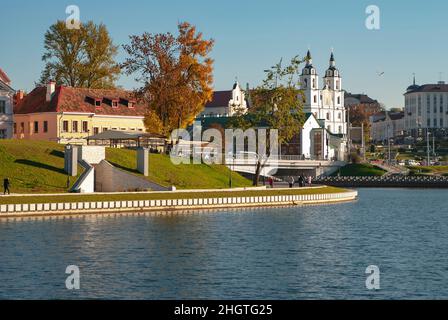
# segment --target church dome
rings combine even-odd
[[[413,84],[408,87],[406,91],[408,92],[416,90],[421,87],[418,85],[416,85],[415,79],[415,75],[414,77]]]
[[[335,64],[335,60],[333,52],[332,54],[331,52],[330,63],[329,67],[326,72],[326,77],[338,77],[340,76],[339,71],[336,67]]]
[[[302,74],[305,75],[314,75],[316,74],[316,70],[313,65],[312,62],[312,57],[310,51],[308,50],[306,58],[305,57],[306,64],[302,71]]]

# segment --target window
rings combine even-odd
[[[314,103],[317,103],[317,97],[318,96],[314,95]]]
[[[338,79],[336,82],[336,88],[338,91],[340,86],[340,82]]]
[[[341,120],[342,116],[342,114],[340,113],[338,113],[338,119]]]
[[[430,96],[428,93],[427,98],[427,106],[428,112],[429,114],[430,104]]]
[[[443,127],[444,125],[444,123],[443,118],[440,118],[440,127]]]
[[[98,134],[99,132],[99,128],[98,127],[94,127],[93,130],[94,135]]]
[[[83,121],[82,124],[82,131],[83,133],[87,133],[88,131],[88,123],[87,121]]]
[[[340,135],[342,132],[342,126],[339,126],[338,131]]]
[[[142,132],[144,130],[141,128],[139,128],[138,131]]]
[[[122,128],[119,130],[123,131],[126,131],[126,128]]]
[[[316,83],[314,78],[312,81],[312,89],[314,89],[316,87]]]
[[[329,111],[326,115],[326,119],[329,120],[330,120],[330,115]]]
[[[63,127],[62,131],[64,132],[68,132],[69,128],[69,122],[67,121],[63,121]]]
[[[72,121],[72,132],[76,133],[77,131],[78,133],[78,121]]]
[[[13,133],[16,134],[17,134],[17,123],[14,122],[13,127]]]
[[[112,102],[112,107],[114,108],[118,108],[118,101],[114,100]]]
[[[430,119],[428,117],[427,122],[427,127],[428,129],[431,125]]]
[[[43,124],[43,132],[46,133],[48,132],[48,121],[44,121]]]
[[[38,133],[39,131],[39,124],[36,120],[34,123],[34,127],[33,131],[34,133]]]
[[[103,128],[103,132],[105,132],[109,130],[108,128]]]
[[[95,99],[95,106],[97,107],[101,107],[101,105],[102,101],[99,99]]]
[[[0,100],[0,114],[5,114],[6,112],[6,101],[2,100]]]
[[[438,123],[436,118],[434,118],[433,121],[433,126],[436,127],[437,127],[437,123]]]

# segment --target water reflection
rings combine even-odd
[[[0,298],[57,298],[216,299],[224,298],[249,299],[366,298],[446,298],[448,286],[446,249],[448,244],[448,228],[443,190],[360,190],[360,201],[336,205],[271,208],[248,208],[171,212],[123,213],[0,219]],[[365,290],[365,268],[372,263],[380,267],[382,291],[372,292]],[[65,289],[65,267],[72,263],[81,268],[81,291],[70,292]]]

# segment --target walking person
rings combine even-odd
[[[308,176],[308,186],[311,187],[312,185],[312,176],[310,176],[312,175]]]
[[[293,177],[291,176],[290,176],[288,181],[289,183],[289,188],[293,188],[295,181]]]
[[[303,179],[302,175],[300,175],[298,181],[299,179],[299,187],[302,188],[303,187],[303,183],[305,182]]]
[[[9,186],[10,188],[10,182],[8,178],[6,178],[8,177],[4,178],[3,184],[4,190],[4,194],[5,196],[7,192],[9,196],[10,195],[10,191]]]
[[[272,177],[269,177],[268,182],[270,186],[270,188],[274,188],[274,181]]]

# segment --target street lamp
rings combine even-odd
[[[390,124],[388,124],[387,127],[388,146],[388,164],[391,165],[391,145],[390,128]]]
[[[235,156],[233,152],[229,152],[228,155],[230,155],[232,158],[232,167],[229,168],[229,187],[231,190],[233,182],[232,179],[232,173],[233,173],[232,171],[234,170],[234,166]]]
[[[430,166],[430,147],[429,138],[431,133],[430,132],[428,127],[427,130],[427,140],[426,138],[427,142],[427,166]]]

